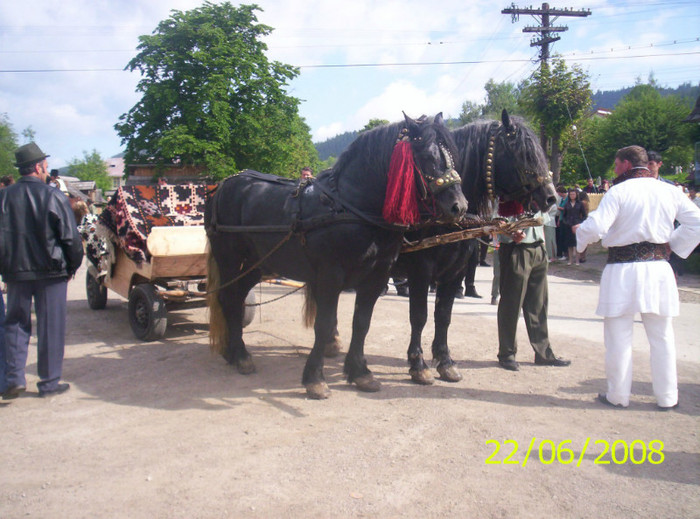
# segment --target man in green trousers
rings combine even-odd
[[[555,356],[552,350],[548,335],[547,315],[548,301],[548,286],[547,277],[548,265],[543,226],[536,226],[500,236],[499,260],[500,268],[500,292],[501,296],[498,306],[499,365],[506,370],[519,371],[519,364],[516,360],[517,348],[516,334],[519,315],[522,310],[530,342],[535,352],[535,364],[540,365],[563,367],[570,365],[570,361]],[[542,215],[538,212],[535,217]]]

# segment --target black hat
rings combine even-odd
[[[19,168],[33,164],[43,160],[50,156],[43,153],[36,143],[31,142],[18,148],[15,152],[16,162],[15,166],[19,167]]]

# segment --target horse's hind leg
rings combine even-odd
[[[342,343],[337,327],[337,318],[334,332],[331,341],[326,344],[324,350],[324,355],[329,358],[333,358],[338,356],[342,350]]]
[[[461,283],[462,276],[459,276],[452,280],[444,283],[439,283],[437,287],[434,318],[435,318],[435,334],[432,346],[433,359],[438,362],[437,370],[443,380],[450,382],[457,382],[462,380],[462,376],[459,372],[454,361],[451,359],[447,342],[448,329],[451,323],[451,317],[453,305],[456,293]]]
[[[375,378],[367,366],[367,362],[364,353],[364,345],[366,336],[368,332],[375,303],[385,287],[388,277],[388,272],[386,276],[373,276],[377,278],[367,282],[362,286],[356,289],[355,309],[353,317],[352,334],[350,345],[344,364],[344,369],[348,382],[353,383],[362,391],[369,392],[375,392],[381,390],[381,384]]]
[[[225,317],[228,330],[228,340],[222,354],[228,363],[234,365],[240,374],[250,374],[255,372],[255,366],[242,338],[245,307],[245,299],[248,293],[260,279],[258,272],[253,272],[229,286],[226,286],[219,291],[218,298]],[[229,279],[233,279],[237,274],[231,274],[227,277],[222,277],[222,286]]]
[[[412,269],[408,277],[409,289],[409,311],[411,330],[411,337],[408,350],[409,373],[413,382],[423,385],[429,385],[434,383],[434,378],[429,367],[425,362],[421,343],[423,330],[427,321],[429,278],[429,271],[425,269]]]
[[[331,395],[323,373],[325,351],[328,344],[332,341],[337,329],[337,312],[340,289],[332,287],[332,282],[318,283],[324,288],[310,287],[311,297],[315,298],[317,309],[314,325],[315,335],[314,345],[305,365],[303,373],[302,382],[306,389],[308,397],[314,399],[326,399]]]

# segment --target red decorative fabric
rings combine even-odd
[[[506,217],[517,216],[523,213],[524,209],[522,205],[518,201],[512,200],[514,201],[502,202],[499,203],[499,208],[498,212],[500,216]]]
[[[182,226],[203,225],[205,204],[215,186],[191,184],[152,186],[126,186],[119,189],[108,203],[100,216],[100,224],[108,228],[117,243],[131,259],[138,263],[150,260],[150,255],[146,246],[146,240],[152,228],[158,226]]]
[[[415,164],[410,143],[406,141],[401,141],[396,144],[392,154],[388,175],[385,201],[382,215],[387,222],[405,225],[417,224],[420,218],[418,206],[418,191],[414,179]]]

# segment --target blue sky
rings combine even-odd
[[[529,46],[533,35],[521,32],[524,27],[540,25],[533,17],[522,15],[515,23],[500,11],[512,4],[508,2],[457,0],[342,0],[259,0],[259,21],[276,29],[267,40],[270,58],[300,67],[301,73],[290,85],[289,92],[302,100],[300,112],[310,126],[315,142],[364,126],[371,117],[399,121],[402,110],[412,116],[442,112],[448,117],[457,116],[464,101],[483,102],[485,94],[483,87],[488,80],[518,82],[532,74],[539,48]],[[135,53],[139,35],[152,33],[158,22],[169,17],[171,9],[188,10],[201,6],[201,0],[25,0],[0,2],[0,113],[6,113],[17,134],[29,126],[35,131],[37,144],[50,156],[50,167],[58,167],[95,149],[105,158],[123,150],[113,127],[120,115],[128,111],[139,99],[134,88],[140,76],[122,70]],[[563,3],[549,0],[550,7],[592,10],[588,18],[561,17],[551,25],[569,27],[550,50],[563,56],[569,65],[578,64],[589,74],[593,91],[617,89],[633,85],[638,78],[645,82],[651,73],[661,86],[674,87],[684,83],[700,84],[700,0],[571,1]],[[518,7],[541,6],[541,3],[514,3]]]

